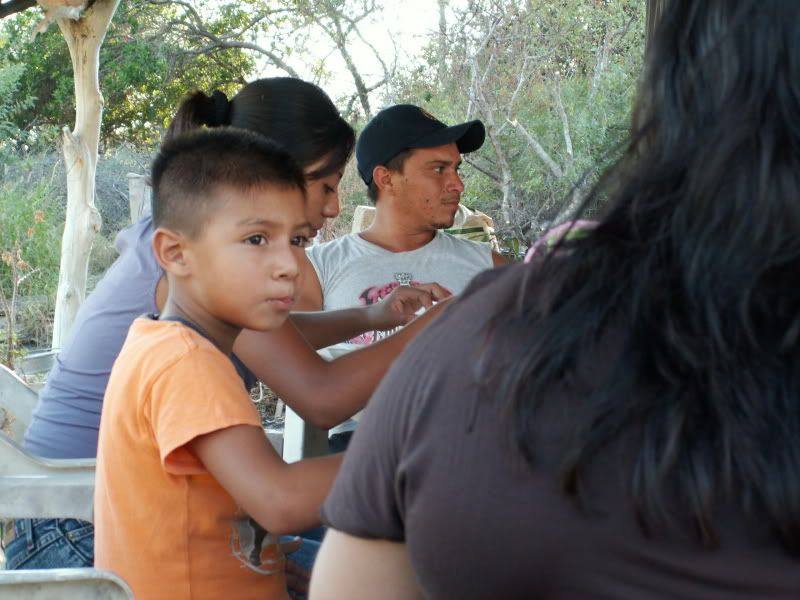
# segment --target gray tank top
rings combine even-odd
[[[307,255],[317,274],[323,294],[323,310],[329,310],[369,305],[379,302],[400,284],[437,282],[455,294],[460,294],[476,274],[493,266],[491,248],[489,244],[459,238],[438,230],[432,241],[420,248],[409,252],[392,252],[365,240],[357,234],[347,235],[330,242],[310,247],[307,251]],[[392,332],[366,332],[349,342],[361,345],[370,344]],[[359,414],[329,430],[329,435],[354,430]]]
[[[31,454],[51,458],[91,458],[96,456],[98,431],[103,399],[112,366],[126,338],[130,324],[140,315],[156,312],[155,291],[162,272],[151,249],[153,229],[151,216],[147,215],[118,234],[114,244],[120,255],[81,306],[75,322],[39,396],[39,401],[24,440],[24,446]]]
[[[370,305],[380,301],[400,284],[437,282],[456,294],[460,293],[476,274],[493,266],[491,248],[489,244],[462,239],[438,230],[433,239],[423,247],[407,252],[392,252],[365,240],[357,234],[346,235],[333,241],[308,248],[307,255],[317,274],[323,294],[323,310],[329,310]],[[373,340],[351,340],[355,343],[368,343]]]

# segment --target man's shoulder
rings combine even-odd
[[[460,245],[465,247],[484,248],[490,247],[488,243],[473,240],[462,237],[449,232],[446,230],[437,230],[437,237],[455,245]]]
[[[330,252],[338,248],[354,245],[360,245],[362,239],[358,233],[351,233],[320,243],[315,244],[305,249],[309,253],[323,253]]]
[[[478,256],[482,259],[491,263],[492,248],[489,243],[466,239],[447,232],[443,230],[438,230],[435,240],[439,248],[443,251],[450,253],[457,253],[469,256]]]
[[[368,244],[356,233],[351,233],[329,241],[314,245],[306,249],[307,258],[319,269],[324,263],[337,263],[365,253],[368,253],[370,249]]]

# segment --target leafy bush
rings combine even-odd
[[[0,249],[9,252],[19,243],[21,259],[34,271],[25,281],[24,294],[54,296],[58,281],[61,239],[63,231],[64,211],[56,190],[57,186],[52,178],[34,178],[30,170],[26,176],[6,177],[0,181]],[[0,285],[5,293],[11,293],[11,272],[9,266],[4,263],[0,265]]]

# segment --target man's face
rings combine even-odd
[[[464,187],[458,172],[461,162],[461,156],[455,143],[436,147],[415,149],[405,161],[402,172],[392,173],[394,196],[393,203],[398,213],[407,216],[409,221],[420,224],[429,229],[444,229],[452,226]]]

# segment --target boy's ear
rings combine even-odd
[[[180,232],[166,228],[160,227],[155,230],[152,241],[152,245],[155,256],[160,266],[167,272],[179,277],[186,276],[189,272],[189,266],[185,254],[187,250],[187,239],[185,235]]]

